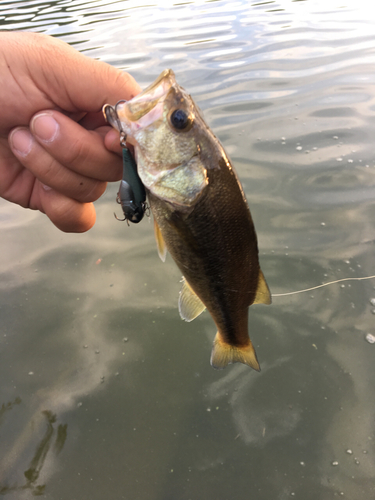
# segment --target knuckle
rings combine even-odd
[[[30,162],[27,166],[32,172],[41,182],[46,184],[52,186],[56,183],[56,179],[62,175],[61,168],[60,164],[52,157],[48,155],[42,155],[42,157],[37,164],[36,158],[30,158]]]
[[[128,100],[134,97],[139,93],[140,89],[133,76],[126,72],[119,71],[113,79],[113,88],[117,94],[121,88],[121,97],[118,98],[124,98]]]
[[[82,140],[76,139],[69,148],[66,148],[66,157],[65,162],[74,166],[79,166],[80,164],[84,164],[89,160],[90,150],[89,146]]]

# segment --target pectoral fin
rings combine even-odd
[[[159,256],[164,263],[165,261],[167,252],[167,248],[159,227],[155,219],[154,220],[154,230],[156,243]]]
[[[181,318],[189,322],[196,318],[198,316],[205,310],[205,306],[203,303],[191,288],[185,278],[183,276],[182,281],[182,288],[179,297],[179,303],[178,305]]]
[[[271,294],[263,274],[261,270],[259,268],[258,284],[255,298],[253,304],[260,304],[260,303],[269,305],[272,301]]]
[[[257,358],[255,350],[250,340],[248,345],[244,346],[233,346],[224,341],[219,332],[217,332],[214,341],[211,356],[211,364],[215,369],[224,369],[228,364],[238,362],[245,364],[257,371],[260,371],[260,367]]]

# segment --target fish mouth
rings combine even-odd
[[[107,104],[103,108],[103,112],[106,119],[116,130],[131,136],[133,132],[150,124],[161,118],[163,114],[163,106],[164,100],[170,90],[176,83],[175,73],[170,69],[165,69],[152,84],[134,98],[129,101],[120,101],[113,107]]]

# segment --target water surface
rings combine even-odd
[[[366,334],[374,333],[375,281],[346,282],[304,294],[274,298],[272,307],[254,306],[250,312],[250,331],[263,371],[259,374],[240,364],[215,372],[208,362],[216,327],[207,313],[190,323],[181,322],[177,308],[180,274],[170,258],[164,264],[158,259],[150,221],[129,227],[114,220],[116,182],[96,204],[97,224],[86,235],[61,234],[43,215],[0,201],[0,457],[0,493],[10,500],[23,500],[39,495],[49,500],[90,499],[187,500],[191,499],[324,500],[338,497],[367,500],[375,495],[375,346],[365,341]],[[179,82],[192,94],[231,157],[241,178],[257,229],[262,269],[274,294],[307,288],[336,279],[374,274],[375,165],[373,139],[375,135],[374,10],[367,1],[233,1],[149,2],[143,5],[137,1],[36,1],[25,2],[0,1],[0,28],[38,31],[59,37],[86,54],[131,72],[143,87],[152,82],[164,68],[172,67]]]

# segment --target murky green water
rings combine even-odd
[[[49,500],[196,500],[282,500],[287,499],[326,500],[338,497],[365,500],[375,497],[375,346],[365,341],[366,333],[375,333],[374,281],[346,282],[299,295],[275,298],[272,307],[254,306],[250,312],[250,330],[263,371],[259,374],[239,364],[217,372],[208,364],[215,327],[207,312],[190,324],[180,321],[177,308],[180,275],[170,257],[164,265],[157,256],[151,222],[129,227],[114,220],[116,182],[96,204],[98,221],[87,235],[62,234],[41,214],[27,211],[0,200],[0,494],[11,500],[24,500],[39,495]],[[262,268],[273,293],[289,292],[341,278],[374,274],[375,208],[375,9],[369,1],[201,1],[189,2],[87,1],[0,1],[0,29],[31,29],[60,37],[83,52],[130,71],[145,87],[167,66],[175,70],[179,83],[190,91],[233,160],[245,189],[258,233]]]

